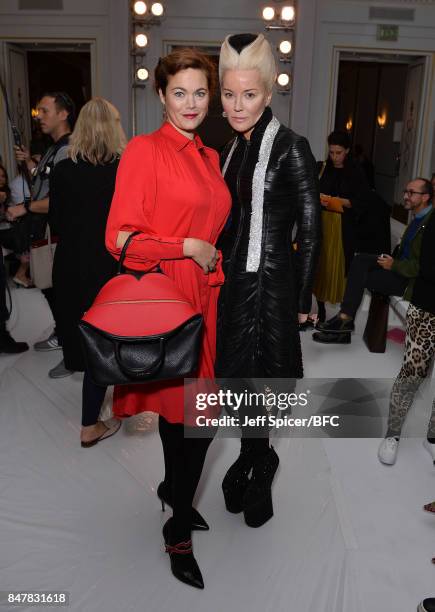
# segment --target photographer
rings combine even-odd
[[[41,131],[51,137],[54,142],[38,164],[33,161],[27,149],[15,147],[16,158],[18,162],[25,161],[33,176],[32,185],[32,199],[28,202],[9,208],[7,212],[7,217],[10,221],[14,221],[23,216],[34,212],[32,223],[32,238],[38,238],[44,236],[47,217],[49,210],[49,180],[50,172],[58,162],[66,158],[69,136],[73,126],[75,117],[74,103],[66,93],[60,92],[48,92],[42,96],[37,106],[37,117],[40,123]],[[44,351],[56,350],[62,348],[55,331],[45,340],[38,342],[34,345],[35,350]],[[55,378],[69,375],[73,372],[66,370],[62,361],[49,372],[49,376]],[[56,323],[56,310],[52,288],[43,290]]]

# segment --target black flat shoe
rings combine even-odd
[[[269,452],[263,456],[258,457],[254,465],[251,479],[244,496],[243,503],[244,518],[247,525],[251,527],[260,527],[270,519],[273,515],[273,508],[271,490],[271,485],[279,464],[279,458],[273,447],[270,447]]]
[[[299,332],[302,332],[311,329],[313,329],[315,325],[314,321],[309,316],[306,321],[302,323],[299,323]]]
[[[355,330],[355,328],[353,319],[343,320],[338,313],[337,315],[325,322],[319,322],[315,328],[320,331],[335,333],[347,333]]]
[[[247,488],[249,484],[249,474],[253,468],[255,457],[248,447],[242,449],[238,458],[232,465],[227,472],[223,480],[222,485],[226,508],[230,513],[240,513],[243,509],[243,499]]]
[[[206,531],[210,529],[208,524],[202,516],[196,509],[192,507],[191,514],[191,530]],[[162,506],[162,511],[165,511],[165,504],[172,507],[172,501],[169,494],[164,482],[161,482],[158,486],[157,491],[157,495],[161,502]]]
[[[312,337],[313,341],[320,343],[329,344],[351,344],[351,332],[344,333],[326,332],[321,332],[315,332]]]
[[[201,572],[192,551],[192,544],[191,539],[171,545],[171,529],[172,517],[163,525],[163,535],[165,543],[165,551],[170,555],[171,569],[174,576],[182,582],[196,588],[203,589],[204,584]]]

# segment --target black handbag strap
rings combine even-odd
[[[130,234],[125,242],[121,252],[118,265],[117,274],[122,274],[127,249],[129,245],[134,237],[135,236],[141,233],[140,231],[135,231]]]

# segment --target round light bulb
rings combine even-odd
[[[286,55],[290,54],[290,53],[292,49],[292,43],[286,39],[279,44],[279,50],[282,54]]]
[[[143,15],[146,13],[147,9],[145,2],[141,1],[138,1],[134,3],[134,5],[133,9],[136,15]]]
[[[141,33],[141,34],[136,35],[135,40],[137,46],[142,48],[147,46],[148,42],[148,39],[146,35]]]
[[[153,3],[151,7],[151,11],[154,16],[159,17],[163,14],[164,10],[162,3],[156,2],[154,3]]]
[[[273,20],[275,16],[275,11],[273,7],[265,7],[263,10],[262,15],[264,20],[269,21]]]
[[[295,16],[295,12],[294,7],[290,6],[284,6],[281,11],[281,20],[284,21],[290,22],[294,20]]]
[[[145,68],[139,68],[136,73],[137,78],[142,81],[146,81],[149,77],[149,73],[147,69]]]
[[[290,81],[290,76],[286,73],[280,73],[278,76],[277,80],[278,84],[282,87],[286,87],[289,85]]]

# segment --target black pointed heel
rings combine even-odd
[[[179,580],[184,583],[199,589],[204,589],[204,581],[199,567],[193,554],[191,539],[174,544],[171,544],[171,529],[172,517],[163,525],[163,535],[165,543],[165,551],[169,554],[171,565],[171,570],[174,576]]]
[[[251,480],[245,494],[243,501],[243,507],[245,521],[248,526],[256,528],[261,526],[269,520],[273,515],[273,507],[271,489],[273,479],[279,464],[279,457],[272,446],[266,455],[258,457],[254,466]]]
[[[241,513],[244,507],[243,501],[246,490],[249,484],[249,474],[253,466],[254,460],[251,450],[249,447],[242,449],[238,458],[231,466],[223,479],[222,486],[226,508],[230,513]]]
[[[196,509],[192,507],[191,512],[191,529],[199,531],[206,531],[210,529],[209,525],[202,516]],[[158,486],[157,491],[157,495],[161,502],[162,511],[164,513],[166,505],[172,507],[172,502],[166,486],[163,480]]]

